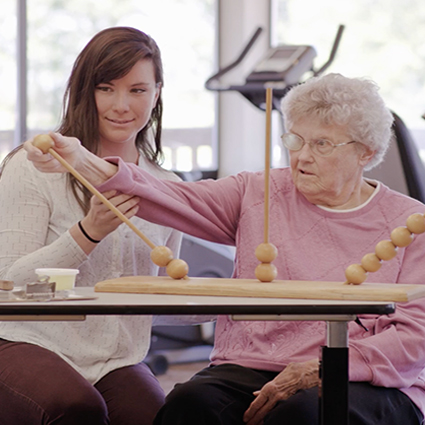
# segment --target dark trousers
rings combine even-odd
[[[141,363],[112,371],[93,386],[62,359],[50,351],[32,344],[5,341],[0,339],[0,424],[8,425],[151,425],[154,417],[164,401],[164,392],[147,365]]]
[[[234,365],[226,364],[204,369],[197,374],[189,381],[183,384],[178,384],[166,398],[166,403],[160,410],[153,424],[157,425],[245,425],[242,419],[244,413],[254,399],[253,393],[275,377],[276,373],[249,369]],[[422,414],[406,395],[396,389],[390,389],[373,386],[367,383],[350,383],[349,390],[349,415],[350,425],[420,425],[423,419]],[[307,389],[298,392],[287,400],[279,402],[265,418],[264,425],[319,425],[318,411],[319,407],[318,388]]]

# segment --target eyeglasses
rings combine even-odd
[[[284,146],[292,151],[300,151],[307,142],[312,151],[312,152],[320,156],[330,156],[335,148],[353,143],[356,143],[356,141],[352,141],[338,144],[334,144],[328,140],[324,139],[320,139],[306,142],[303,138],[295,134],[291,133],[286,133],[281,136],[281,138]]]

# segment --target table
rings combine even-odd
[[[34,320],[41,321],[84,320],[87,315],[140,315],[229,314],[236,320],[308,320],[325,321],[327,325],[327,344],[322,348],[321,373],[322,388],[321,392],[320,415],[322,425],[348,425],[348,323],[356,318],[358,314],[389,314],[395,312],[395,302],[382,301],[328,300],[238,297],[224,296],[176,295],[140,294],[96,292],[91,288],[77,288],[75,294],[82,297],[95,297],[97,299],[37,302],[0,303],[0,320],[5,321]]]

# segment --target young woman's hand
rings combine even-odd
[[[95,196],[92,196],[90,203],[90,209],[86,217],[80,222],[86,232],[91,238],[99,241],[117,228],[122,222],[114,213]],[[113,189],[112,191],[104,192],[103,195],[122,213],[129,219],[137,213],[139,207],[138,203],[140,199],[131,195],[122,194],[118,194]]]

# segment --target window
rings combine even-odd
[[[2,11],[0,15],[0,91],[1,95],[0,110],[0,158],[3,158],[13,147],[15,121],[16,89],[17,84],[16,47],[16,8],[14,2],[10,1],[2,3]]]
[[[215,121],[214,94],[205,90],[204,83],[213,70],[215,54],[215,0],[102,0],[32,0],[27,2],[28,112],[27,116],[28,136],[56,128],[60,119],[63,93],[76,56],[96,32],[111,26],[130,26],[140,29],[153,37],[161,49],[164,67],[165,81],[163,92],[164,107],[163,126],[163,143],[167,148],[165,166],[175,166],[182,163],[185,171],[199,169],[208,162],[210,169],[217,169],[213,128]],[[210,146],[211,157],[209,161],[195,162],[198,146]],[[186,160],[177,160],[177,149],[185,146]],[[13,67],[13,51],[9,55]],[[14,46],[14,40],[9,40],[8,45]],[[2,12],[2,21],[7,19]],[[12,103],[15,97],[11,94]]]
[[[318,68],[326,62],[339,24],[345,24],[345,29],[336,59],[327,72],[338,72],[349,77],[368,77],[377,82],[381,89],[381,94],[389,107],[400,116],[410,129],[421,151],[421,155],[425,160],[425,120],[420,117],[425,111],[425,48],[423,42],[425,31],[423,24],[425,17],[425,11],[420,0],[411,0],[407,2],[401,2],[397,0],[358,0],[354,2],[342,2],[338,0],[322,0],[318,2],[306,0],[277,0],[277,14],[274,18],[276,24],[277,44],[303,44],[312,45],[316,48],[318,55],[315,62]]]

